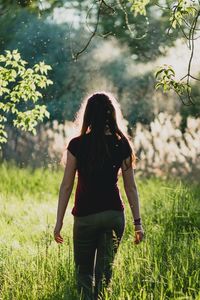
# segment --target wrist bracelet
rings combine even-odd
[[[133,221],[134,225],[142,225],[141,222],[141,218],[137,218],[139,219],[134,219],[134,223]]]

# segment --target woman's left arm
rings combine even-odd
[[[63,224],[63,220],[65,213],[70,197],[71,193],[73,189],[74,182],[76,171],[76,157],[73,155],[71,153],[68,149],[67,152],[67,160],[65,168],[64,174],[61,185],[60,184],[59,197],[57,211],[57,219],[56,224],[54,230],[54,237],[56,242],[58,243],[62,243],[63,239],[60,233]]]

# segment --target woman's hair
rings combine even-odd
[[[75,117],[74,125],[77,130],[78,136],[83,136],[90,133],[91,139],[90,147],[88,151],[87,155],[80,150],[80,156],[77,163],[80,170],[91,172],[96,169],[100,169],[102,167],[105,160],[110,154],[106,142],[105,131],[107,127],[110,131],[116,138],[121,139],[128,141],[129,148],[130,152],[130,156],[129,167],[130,163],[134,169],[136,165],[136,156],[133,150],[133,146],[131,141],[131,137],[127,134],[127,121],[123,118],[119,103],[117,101],[112,94],[105,92],[97,92],[84,99],[82,103],[80,108]],[[63,156],[60,163],[65,165],[66,157],[66,153],[63,153]],[[121,125],[119,129],[118,123]]]

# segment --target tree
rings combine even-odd
[[[0,148],[2,143],[6,143],[7,139],[7,134],[5,128],[5,124],[11,123],[16,127],[22,130],[29,131],[36,135],[36,130],[35,128],[38,122],[43,120],[46,117],[50,117],[45,105],[36,104],[42,96],[41,90],[46,88],[46,87],[54,82],[47,78],[47,74],[51,67],[43,62],[36,63],[32,68],[25,66],[29,63],[22,59],[20,54],[17,49],[12,51],[7,50],[5,55],[0,55]]]
[[[12,6],[25,7],[29,8],[33,11],[38,11],[40,14],[52,11],[55,7],[63,7],[79,11],[79,16],[81,20],[85,19],[85,26],[90,33],[88,40],[84,42],[83,46],[80,45],[80,49],[76,51],[72,50],[72,59],[77,60],[80,55],[85,52],[95,36],[101,36],[104,38],[113,34],[120,38],[122,42],[126,41],[130,47],[134,55],[141,59],[141,58],[149,60],[153,59],[157,55],[164,53],[160,46],[168,45],[172,46],[177,37],[183,37],[186,41],[191,52],[188,63],[188,69],[187,74],[182,77],[181,80],[176,80],[176,75],[173,66],[161,66],[156,73],[156,77],[158,81],[157,88],[163,88],[163,92],[173,89],[178,95],[183,103],[189,105],[194,103],[191,94],[191,86],[192,80],[199,81],[200,79],[195,77],[191,73],[191,67],[195,46],[195,42],[198,38],[197,34],[199,30],[198,27],[200,12],[200,6],[198,1],[194,0],[177,0],[179,1],[166,0],[162,3],[158,0],[153,1],[147,0],[98,0],[94,1],[84,0],[73,1],[65,0],[46,0],[43,6],[42,1],[38,0],[33,1],[25,0],[16,1],[12,0],[7,1],[0,0],[0,5],[4,10],[8,9]]]
[[[191,80],[200,81],[200,78],[194,77],[191,73],[191,67],[195,46],[195,42],[199,37],[197,34],[199,30],[198,26],[200,13],[200,6],[199,1],[187,0],[170,1],[166,0],[162,6],[158,0],[152,2],[149,0],[126,0],[108,1],[100,0],[96,2],[96,22],[93,21],[93,28],[91,31],[91,35],[84,47],[81,50],[74,54],[75,59],[85,51],[89,45],[93,37],[98,33],[98,29],[108,23],[101,23],[102,18],[109,14],[113,16],[109,19],[110,24],[119,14],[119,8],[123,11],[124,17],[124,21],[118,18],[118,22],[114,22],[114,25],[118,28],[123,28],[124,31],[130,35],[130,44],[134,41],[136,47],[138,39],[143,41],[148,34],[149,29],[152,24],[150,21],[152,12],[152,8],[159,8],[160,17],[156,19],[160,20],[156,22],[153,17],[155,27],[161,25],[162,30],[156,31],[156,33],[162,33],[164,38],[164,43],[166,43],[165,39],[171,36],[173,40],[181,36],[185,39],[191,52],[188,63],[188,70],[186,75],[179,80],[176,80],[176,75],[173,66],[169,66],[165,65],[158,68],[158,70],[155,74],[157,81],[156,88],[162,87],[164,92],[171,90],[174,90],[178,95],[183,104],[189,105],[194,104],[191,92],[192,91]],[[141,17],[145,17],[141,20],[146,24],[146,31],[143,35],[138,35],[140,32]],[[154,39],[154,49],[163,44],[163,38]],[[102,36],[108,35],[112,32],[108,30]],[[160,52],[153,50],[152,54]],[[130,17],[130,11],[134,14]],[[139,55],[140,50],[135,53]],[[148,58],[152,58],[151,54]]]

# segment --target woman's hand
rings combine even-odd
[[[54,230],[54,238],[57,243],[61,243],[62,244],[63,243],[63,239],[61,235],[60,236],[60,232],[62,228],[62,224],[56,223]]]
[[[139,244],[143,239],[144,237],[144,231],[142,227],[142,225],[135,225],[135,238],[134,242],[135,244]]]

